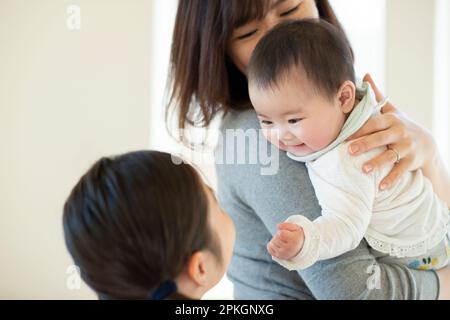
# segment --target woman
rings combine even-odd
[[[273,262],[266,250],[266,245],[276,230],[276,224],[291,215],[300,213],[312,220],[320,215],[320,209],[304,165],[289,160],[285,154],[279,153],[279,169],[276,175],[261,175],[261,164],[229,164],[217,165],[219,196],[223,207],[232,217],[236,225],[237,239],[232,262],[228,274],[234,285],[236,299],[424,299],[449,298],[450,286],[450,269],[446,268],[437,273],[411,270],[393,263],[386,257],[374,256],[369,246],[364,241],[354,250],[337,258],[321,262],[301,272],[288,272]],[[171,62],[172,66],[172,101],[179,115],[179,127],[183,129],[192,124],[207,126],[216,115],[225,113],[222,124],[222,134],[229,130],[259,130],[259,123],[249,101],[247,88],[246,69],[253,50],[260,39],[274,26],[287,19],[322,18],[339,28],[340,24],[327,0],[218,0],[212,1],[193,0],[180,2],[174,32]],[[350,146],[349,152],[356,156],[379,146],[388,146],[397,152],[387,151],[364,165],[366,172],[397,162],[390,174],[380,183],[380,189],[390,188],[404,172],[419,169],[432,181],[436,191],[443,199],[449,199],[450,180],[438,153],[436,145],[429,133],[400,114],[391,103],[383,108],[383,114],[368,122],[352,139],[357,139]],[[363,80],[370,81],[377,93],[378,100],[382,97],[369,75]],[[229,147],[229,140],[223,145]]]

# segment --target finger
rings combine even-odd
[[[304,232],[302,228],[300,228],[296,231],[289,231],[284,234],[282,240],[288,243],[297,243],[301,241],[304,236]]]
[[[284,230],[277,232],[277,237],[280,241],[284,243],[288,242],[289,238],[287,235],[290,231]]]
[[[398,120],[395,115],[391,114],[386,114],[384,115],[380,115],[372,117],[366,122],[362,128],[361,128],[355,133],[348,138],[347,137],[347,141],[355,140],[361,137],[369,135],[373,133],[385,130],[391,127],[395,123],[393,122]]]
[[[280,249],[274,242],[273,238],[269,243],[268,246],[270,246],[271,249],[276,252]]]
[[[300,233],[302,230],[300,227],[298,230],[294,231],[288,231],[286,230],[280,231],[279,238],[283,243],[288,244],[298,240],[299,239],[301,235]]]
[[[350,154],[356,156],[364,153],[371,150],[382,146],[386,146],[390,144],[393,144],[401,139],[401,133],[397,130],[383,130],[363,137],[353,142],[349,146],[349,150]]]
[[[379,102],[383,100],[384,98],[384,96],[378,88],[375,83],[373,79],[369,73],[368,73],[364,76],[363,81],[368,82],[371,86],[375,94],[377,102]]]
[[[273,239],[272,242],[277,249],[279,250],[285,246],[285,243],[278,237],[277,237]]]
[[[398,160],[402,158],[402,155],[398,150],[399,154],[399,159],[397,158],[397,154],[394,150],[390,149],[386,149],[385,152],[384,152],[373,159],[365,163],[362,167],[363,172],[368,173],[372,172],[372,171],[380,169],[386,166],[395,164]]]
[[[380,190],[386,190],[390,188],[395,185],[404,174],[409,170],[411,163],[411,161],[404,159],[394,166],[394,167],[388,175],[381,181],[379,186]]]
[[[281,254],[279,250],[280,249],[278,249],[272,244],[268,244],[268,247],[267,245],[268,250],[271,255],[272,256],[278,258],[280,258]]]
[[[270,255],[273,256],[277,253],[276,252],[275,249],[274,249],[272,244],[269,242],[266,247],[267,247],[267,249]]]
[[[277,225],[278,229],[281,230],[294,231],[298,231],[300,228],[301,227],[296,224],[288,223],[281,223]]]

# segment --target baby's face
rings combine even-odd
[[[251,84],[249,88],[250,97],[259,119],[265,137],[273,144],[282,150],[289,152],[297,156],[303,156],[325,148],[337,138],[346,119],[346,115],[341,109],[337,93],[335,98],[331,99],[316,92],[305,78],[299,75],[285,77],[285,80],[281,80],[276,87],[263,90]]]

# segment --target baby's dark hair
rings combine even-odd
[[[349,42],[344,33],[325,21],[317,19],[306,19],[285,22],[277,26],[261,39],[254,51],[247,72],[250,85],[255,85],[260,89],[264,90],[275,86],[288,75],[292,75],[292,68],[296,68],[296,71],[304,73],[309,81],[313,84],[317,91],[332,99],[344,81],[349,80],[355,83],[355,75],[353,63],[353,53]]]
[[[188,164],[179,164],[181,160],[169,154],[155,151],[141,151],[110,158],[102,158],[82,177],[72,191],[64,206],[63,223],[66,245],[76,264],[80,269],[82,279],[99,294],[100,298],[121,299],[145,299],[150,297],[152,292],[166,281],[172,281],[181,273],[189,259],[194,252],[206,249],[221,257],[220,247],[210,228],[208,215],[209,207],[207,195],[200,175]]]

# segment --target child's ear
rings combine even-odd
[[[188,261],[187,266],[187,275],[196,285],[201,286],[205,286],[207,281],[206,262],[206,257],[205,252],[199,251],[194,253]]]
[[[353,82],[349,81],[345,81],[341,86],[338,93],[338,98],[339,102],[342,112],[346,114],[351,112],[353,109],[355,103],[356,95],[356,88]]]

